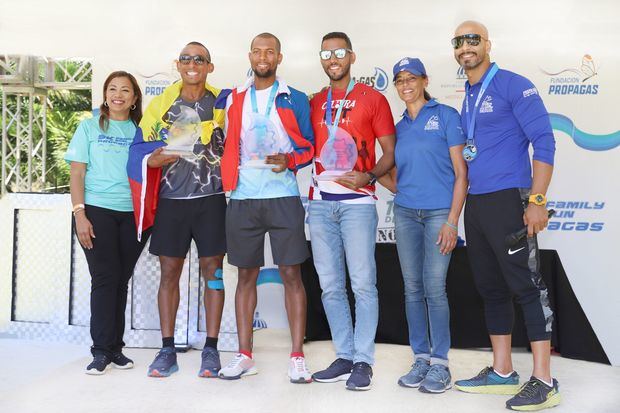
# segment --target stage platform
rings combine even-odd
[[[504,406],[506,396],[465,394],[453,389],[441,395],[424,394],[414,389],[401,388],[396,384],[398,377],[406,372],[411,362],[411,350],[405,345],[377,344],[373,389],[367,392],[345,391],[344,382],[329,384],[312,383],[305,385],[289,383],[286,375],[290,341],[286,330],[267,329],[255,333],[255,357],[260,374],[232,382],[216,379],[202,379],[197,376],[201,353],[194,350],[177,356],[181,371],[166,379],[154,379],[146,376],[146,369],[156,353],[155,349],[127,349],[125,353],[135,361],[136,367],[131,370],[110,369],[104,376],[89,376],[83,373],[91,358],[87,346],[16,339],[0,334],[0,412],[12,413],[41,412],[137,413],[142,412],[244,412],[382,412],[448,412],[469,413],[507,411]],[[552,357],[553,374],[559,379],[563,402],[551,412],[611,413],[620,411],[618,387],[620,383],[620,368],[597,363]],[[472,376],[492,360],[491,352],[486,350],[450,350],[452,379]],[[331,341],[318,341],[306,344],[305,351],[309,366],[313,371],[326,367],[334,358]],[[518,349],[514,356],[514,364],[523,381],[530,376],[531,354]],[[223,364],[233,357],[233,353],[222,353]]]

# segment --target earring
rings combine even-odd
[[[107,107],[108,107],[108,105],[107,101],[104,101],[104,106]]]
[[[130,109],[133,110],[137,109],[136,108],[136,105],[134,105],[136,104],[132,105]]]

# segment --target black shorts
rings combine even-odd
[[[224,193],[204,197],[189,199],[160,199],[155,217],[149,250],[151,254],[156,255],[185,258],[190,247],[191,239],[195,240],[199,257],[208,257],[226,254],[226,236],[225,232],[226,200]]]
[[[228,244],[228,263],[241,268],[249,268],[260,267],[264,265],[264,239],[265,233],[269,233],[273,260],[276,265],[294,265],[303,263],[309,256],[309,252],[304,229],[305,210],[298,196],[280,198],[237,200],[231,199],[226,212],[226,229]]]

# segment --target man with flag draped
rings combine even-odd
[[[224,300],[224,286],[222,278],[222,263],[226,248],[225,227],[226,201],[222,186],[220,160],[222,154],[224,111],[227,91],[221,91],[206,82],[207,77],[214,69],[208,49],[199,42],[190,42],[182,50],[176,64],[182,80],[168,87],[148,105],[129,152],[128,170],[138,234],[153,225],[149,252],[159,256],[161,271],[158,300],[162,340],[162,347],[147,372],[150,377],[166,377],[178,370],[174,341],[174,329],[179,300],[179,281],[186,256],[192,239],[196,242],[202,275],[206,285],[204,298],[207,320],[207,336],[202,355],[202,363],[198,374],[202,377],[216,377],[221,367],[217,345]],[[180,135],[185,137],[184,151],[173,143]]]

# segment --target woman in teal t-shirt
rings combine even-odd
[[[126,169],[129,149],[142,116],[142,95],[136,79],[128,72],[118,71],[110,74],[104,82],[104,101],[100,108],[100,115],[82,121],[75,132],[64,158],[71,166],[70,188],[76,234],[85,254],[91,276],[91,311],[90,330],[93,343],[91,350],[94,359],[86,368],[86,374],[103,374],[111,362],[115,367],[125,369],[133,367],[133,362],[122,354],[128,283],[148,236],[142,236],[142,242],[137,241],[130,189]]]
[[[465,139],[460,126],[460,116],[455,109],[437,102],[427,92],[428,79],[424,65],[418,58],[403,58],[393,67],[394,83],[399,96],[405,103],[407,108],[396,127],[395,163],[396,169],[380,182],[396,194],[394,200],[394,215],[396,242],[405,288],[405,305],[409,331],[409,338],[415,360],[410,372],[401,377],[398,383],[405,387],[418,387],[422,392],[439,393],[451,388],[451,377],[448,365],[448,353],[450,346],[449,308],[446,292],[446,277],[451,254],[457,239],[457,225],[467,190],[467,169],[462,154]]]

